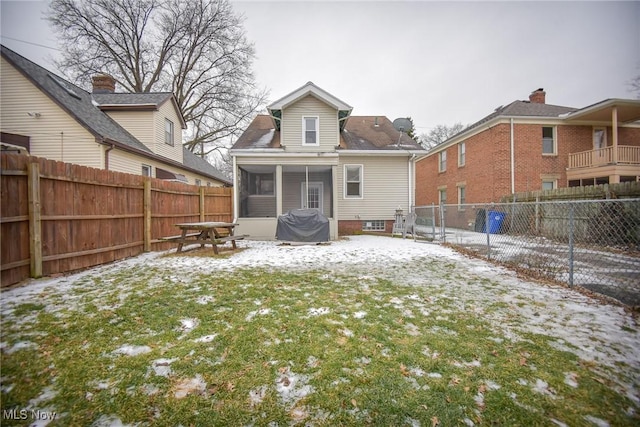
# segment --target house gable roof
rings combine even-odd
[[[107,144],[113,144],[121,148],[138,154],[173,166],[185,168],[220,181],[226,184],[232,184],[229,180],[207,162],[185,149],[182,164],[154,153],[101,109],[101,105],[97,98],[111,105],[131,105],[134,100],[159,106],[171,99],[175,102],[175,97],[170,93],[116,94],[92,94],[25,58],[0,44],[1,55],[40,90],[78,122],[82,126],[99,140]],[[183,119],[179,109],[177,110],[184,125]]]
[[[317,86],[313,82],[309,81],[304,85],[266,107],[273,121],[275,130],[280,131],[280,125],[282,114],[282,110],[286,108],[301,99],[307,96],[312,96],[323,102],[338,111],[339,122],[341,131],[343,129],[346,118],[350,115],[353,108],[347,104],[331,94]]]
[[[93,99],[99,104],[98,107],[103,111],[110,111],[119,110],[123,111],[136,110],[158,110],[160,106],[167,102],[171,102],[181,122],[181,128],[186,129],[186,123],[178,105],[176,98],[171,92],[156,92],[154,93],[92,93]]]
[[[425,151],[418,143],[404,133],[397,132],[389,119],[383,116],[350,116],[346,122],[344,130],[340,132],[340,144],[335,150],[369,151],[374,150],[382,153],[396,150]],[[231,150],[248,149],[280,149],[280,131],[275,128],[269,115],[258,115],[233,146]]]

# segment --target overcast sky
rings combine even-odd
[[[547,104],[583,107],[608,98],[634,98],[638,95],[630,92],[628,82],[640,73],[640,2],[483,2],[375,1],[333,2],[325,1],[241,1],[232,1],[238,13],[245,15],[244,26],[257,51],[254,69],[258,84],[269,89],[272,102],[310,81],[354,107],[353,115],[384,115],[391,118],[411,116],[420,134],[439,124],[473,123],[499,107],[518,99],[526,100],[532,90],[545,88]],[[56,48],[56,40],[43,16],[47,3],[42,1],[1,1],[1,28],[2,44],[55,72],[50,59],[57,51],[40,45]]]

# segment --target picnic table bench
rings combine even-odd
[[[235,235],[234,232],[237,223],[218,222],[198,222],[196,223],[183,223],[175,225],[182,231],[180,235],[164,237],[162,240],[178,243],[177,252],[181,252],[184,244],[198,244],[202,247],[207,244],[211,244],[215,254],[218,254],[218,245],[222,245],[231,241],[233,249],[237,249],[236,240],[242,240],[249,235]]]

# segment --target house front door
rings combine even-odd
[[[322,214],[323,210],[323,182],[310,182],[307,184],[306,182],[302,182],[301,187],[301,191],[302,209],[318,209]]]

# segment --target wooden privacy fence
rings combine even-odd
[[[137,255],[146,251],[170,249],[173,245],[159,238],[177,234],[176,223],[206,221],[232,221],[233,204],[232,189],[220,187],[202,187],[75,165],[23,155],[2,153],[0,158],[1,174],[0,237],[1,287],[9,286],[27,278],[73,271]]]

